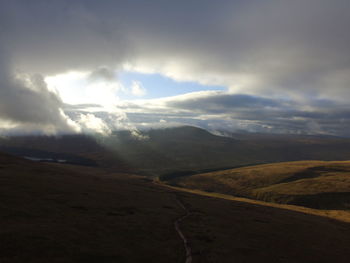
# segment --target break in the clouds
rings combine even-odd
[[[267,0],[205,1],[201,0],[173,1],[160,1],[65,0],[49,1],[1,0],[0,5],[0,121],[2,129],[43,130],[47,132],[78,132],[87,129],[105,130],[114,129],[116,125],[110,126],[110,119],[98,115],[96,110],[72,112],[73,106],[68,112],[64,104],[93,103],[109,105],[103,109],[105,114],[129,117],[130,125],[142,114],[147,115],[143,120],[144,127],[156,122],[162,124],[171,122],[169,115],[173,117],[173,123],[191,123],[205,127],[261,129],[282,132],[308,132],[348,135],[350,107],[346,106],[350,94],[350,36],[348,32],[350,4],[348,0],[303,0],[287,1]],[[120,92],[126,92],[139,98],[147,94],[147,90],[136,78],[131,87],[124,87],[118,79],[118,72],[131,71],[149,74],[160,74],[179,82],[190,81],[205,85],[217,85],[226,87],[226,91],[176,97],[153,100],[126,102],[120,99]],[[85,88],[74,90],[71,82],[55,82],[58,86],[54,88],[43,81],[69,72],[77,72],[84,75]]]

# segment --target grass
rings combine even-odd
[[[316,209],[300,206],[294,205],[280,204],[276,203],[257,200],[241,197],[235,197],[235,196],[218,193],[213,192],[209,192],[196,189],[191,189],[179,187],[163,184],[163,185],[172,189],[180,191],[213,198],[220,199],[228,200],[247,203],[251,204],[256,205],[271,207],[282,209],[290,210],[303,213],[308,214],[325,217],[332,219],[338,220],[344,222],[350,223],[350,211],[342,210],[336,210]],[[161,182],[158,183],[162,184]]]
[[[101,169],[66,165],[35,163],[29,161],[0,156],[0,262],[137,262],[170,262],[177,262],[182,260],[182,245],[173,228],[173,221],[182,213],[182,209],[176,205],[172,194],[163,193],[163,189],[157,189],[152,185],[148,186],[140,177],[124,174],[109,174]]]
[[[153,177],[161,175],[181,173],[188,171],[196,173],[206,170],[220,169],[250,164],[317,159],[318,160],[350,160],[350,139],[345,138],[318,136],[255,134],[256,133],[232,134],[233,138],[216,136],[202,129],[187,126],[152,130],[142,132],[142,136],[147,139],[137,139],[128,131],[113,132],[110,136],[64,135],[59,137],[47,136],[16,136],[4,138],[0,138],[0,151],[4,151],[21,156],[33,156],[38,155],[42,157],[64,156],[68,159],[90,161],[101,167],[108,168],[112,171],[132,171]]]
[[[278,203],[294,204],[323,209],[350,209],[350,161],[297,161],[295,162],[288,162],[259,165],[194,175],[186,177],[175,178],[167,182],[171,184],[182,187],[243,197]]]
[[[146,178],[134,175],[117,173],[108,173],[97,168],[66,165],[36,163],[0,154],[0,262],[5,263],[30,262],[163,262],[171,263],[184,262],[184,252],[183,245],[174,228],[174,221],[183,215],[184,211],[176,202],[176,198],[180,199],[192,214],[181,222],[181,228],[189,241],[193,252],[193,262],[307,262],[349,262],[350,224],[333,215],[317,214],[312,209],[275,205],[211,193],[178,189],[156,184]]]

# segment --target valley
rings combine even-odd
[[[350,263],[350,89],[350,0],[266,1],[225,0],[221,1],[54,0],[0,0],[0,263],[335,263]]]
[[[186,262],[186,253],[183,242],[173,226],[176,221],[191,249],[193,262],[253,262],[263,258],[267,262],[328,262],[337,257],[337,262],[347,262],[349,255],[350,229],[348,221],[335,216],[314,213],[306,208],[302,211],[293,210],[292,207],[249,202],[244,200],[231,200],[215,196],[209,196],[190,192],[153,182],[146,177],[125,173],[111,173],[100,168],[62,164],[41,163],[1,154],[0,159],[0,212],[0,262],[181,262]],[[188,209],[189,215],[184,217],[185,213],[178,200]]]
[[[141,140],[134,138],[127,132],[114,134],[108,137],[80,135],[65,135],[60,137],[32,136],[1,138],[0,149],[7,152],[0,155],[0,263],[32,262],[228,262],[256,262],[263,258],[265,262],[329,262],[336,258],[338,262],[347,262],[349,257],[350,231],[349,193],[350,151],[347,147],[349,140],[342,138],[321,138],[313,136],[275,136],[249,134],[235,138],[218,136],[194,127],[182,127],[162,130],[152,130],[142,133],[146,139]],[[319,161],[304,160],[305,156]],[[328,161],[337,156],[338,161]]]
[[[350,139],[330,136],[292,135],[277,135],[246,133],[230,134],[230,137],[219,136],[200,128],[189,126],[160,129],[153,129],[142,131],[136,137],[131,131],[116,131],[107,136],[79,134],[75,135],[47,136],[17,136],[0,138],[0,151],[20,156],[26,156],[40,158],[63,159],[72,164],[96,166],[113,171],[130,171],[150,177],[156,177],[164,175],[181,173],[188,174],[202,173],[208,171],[227,169],[242,166],[279,162],[306,160],[350,160]]]

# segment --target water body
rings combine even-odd
[[[45,158],[34,157],[28,156],[24,156],[24,158],[32,161],[45,162],[49,162],[62,163],[66,163],[67,161],[68,160],[61,159]]]

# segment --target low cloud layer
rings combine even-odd
[[[160,99],[123,102],[118,107],[120,111],[126,114],[127,123],[133,127],[139,129],[160,128],[184,125],[194,125],[214,131],[231,131],[246,130],[252,132],[279,133],[302,134],[317,134],[328,135],[349,136],[350,122],[350,110],[347,104],[341,104],[337,102],[326,100],[312,100],[306,104],[296,101],[288,99],[273,99],[249,95],[235,94],[231,94],[227,92],[215,91],[204,91]],[[100,118],[106,121],[108,125],[112,125],[113,121],[109,120],[110,113],[95,108],[94,114]],[[82,105],[78,108],[70,112],[85,112],[90,110],[92,105]],[[121,124],[114,128],[123,127]]]
[[[43,80],[46,76],[60,74],[70,71],[92,72],[89,78],[91,82],[107,81],[116,82],[114,72],[127,69],[142,72],[159,73],[180,81],[188,80],[211,85],[221,85],[227,87],[227,92],[191,95],[163,100],[138,103],[115,103],[115,110],[124,114],[132,123],[143,114],[148,116],[143,121],[145,126],[155,123],[152,119],[168,123],[189,123],[226,128],[240,127],[260,131],[322,133],[349,135],[349,111],[347,101],[350,96],[350,37],[348,33],[350,2],[346,0],[304,0],[286,1],[268,0],[204,1],[200,0],[178,1],[151,0],[142,2],[134,0],[117,1],[67,0],[47,1],[3,0],[0,4],[0,125],[3,130],[41,130],[47,133],[64,132],[77,132],[93,127],[105,130],[103,122],[109,125],[107,129],[114,129],[116,125],[92,112],[85,112],[85,117],[77,117],[81,111],[67,111],[59,95],[47,87]],[[146,94],[141,83],[135,83],[133,91],[136,95]]]

